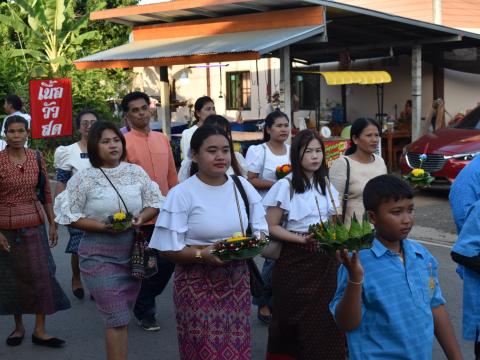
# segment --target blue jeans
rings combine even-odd
[[[134,310],[134,314],[137,319],[140,320],[150,317],[154,317],[156,313],[155,298],[162,293],[168,283],[176,265],[157,253],[157,262],[158,272],[152,277],[143,280],[139,294],[137,298]],[[151,238],[154,227],[153,225],[142,226],[142,229],[148,238]]]
[[[261,297],[253,297],[253,304],[261,307],[267,304],[271,309],[272,297],[272,271],[275,264],[275,260],[265,259],[262,269],[261,273],[264,284],[264,291]]]

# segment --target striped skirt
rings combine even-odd
[[[248,267],[245,261],[232,261],[223,266],[211,266],[203,264],[184,264],[176,266],[174,278],[174,303],[176,308],[177,330],[180,356],[181,360],[221,360],[225,359],[246,360],[251,358],[251,348],[250,319],[251,299]]]
[[[86,232],[80,243],[79,250],[80,267],[82,279],[95,300],[96,305],[103,318],[106,328],[112,328],[128,325],[142,281],[132,278],[130,259],[133,242],[133,229],[117,234],[95,233]]]
[[[0,315],[19,314],[52,314],[58,311],[70,308],[70,302],[61,288],[55,276],[56,268],[48,242],[48,237],[44,225],[34,227],[24,228],[16,230],[0,230],[7,239],[10,246],[10,252],[0,251]]]

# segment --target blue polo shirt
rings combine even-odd
[[[421,360],[432,359],[432,351],[434,331],[433,317],[431,308],[436,307],[445,303],[439,284],[437,273],[438,263],[425,247],[412,240],[403,240],[403,248],[405,260],[405,266],[401,260],[399,255],[389,250],[379,241],[375,238],[372,248],[360,251],[360,257],[364,270],[364,278],[362,298],[362,319],[358,329],[346,333],[351,360],[362,359],[402,359]],[[334,316],[337,305],[343,295],[348,279],[347,271],[343,265],[339,268],[337,290],[334,298],[330,304],[330,310]]]

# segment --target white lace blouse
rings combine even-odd
[[[290,184],[286,178],[284,178],[275,183],[264,198],[263,203],[266,208],[279,206],[287,213],[287,220],[285,228],[290,231],[302,233],[307,233],[309,225],[319,223],[320,219],[325,222],[330,216],[335,215],[335,210],[328,192],[324,195],[312,186],[311,188],[303,193],[294,193],[290,200]],[[338,212],[341,212],[338,193],[334,187],[330,184],[330,189]],[[291,179],[291,174],[287,176]]]
[[[201,181],[198,177],[194,175],[170,190],[164,205],[157,220],[155,228],[149,246],[162,251],[180,251],[187,245],[209,245],[217,241],[230,237],[235,233],[241,231],[240,219],[235,198],[234,188],[237,193],[243,223],[246,228],[248,221],[244,203],[239,191],[234,187],[234,181],[229,177],[223,185],[217,186],[211,186]],[[249,201],[250,222],[254,235],[259,236],[261,232],[268,234],[268,227],[265,217],[265,211],[258,193],[248,181],[240,177]]]
[[[66,189],[56,197],[54,210],[56,216],[55,221],[60,224],[67,225],[77,221],[81,218],[88,218],[103,222],[107,222],[108,216],[112,215],[120,210],[125,211],[125,207],[116,192],[106,178],[98,168],[88,168],[78,172],[68,181]],[[129,212],[133,215],[139,214],[144,208],[151,207],[161,209],[164,199],[157,184],[153,182],[142,168],[134,164],[123,162],[115,168],[101,168],[117,189],[125,202]]]

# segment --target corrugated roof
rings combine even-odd
[[[317,0],[178,0],[168,2],[143,5],[138,5],[92,12],[90,16],[91,20],[106,20],[122,24],[135,26],[166,22],[168,23],[173,22],[202,19],[214,18],[237,15],[303,7],[317,4]]]
[[[133,42],[91,55],[78,60],[74,63],[110,61],[168,58],[181,57],[199,55],[239,53],[257,53],[261,55],[316,35],[322,33],[324,29],[323,25],[282,29],[244,32],[209,36],[154,40]]]

